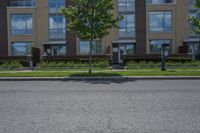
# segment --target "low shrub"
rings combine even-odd
[[[8,61],[10,62],[5,62],[0,65],[0,68],[7,69],[14,69],[23,67],[23,65],[18,61]]]
[[[156,62],[148,61],[150,62],[142,61],[137,62],[133,61],[130,61],[126,63],[126,65],[128,68],[141,67],[156,67],[160,66],[161,62]],[[200,63],[199,61],[195,61],[179,62],[167,61],[166,64],[166,66],[173,67],[177,67],[175,66],[180,67],[200,67]]]
[[[37,64],[38,67],[43,68],[63,68],[68,67],[72,68],[77,67],[88,67],[89,65],[89,63],[84,61],[42,61],[42,62]],[[108,60],[93,60],[92,62],[92,66],[95,67],[102,67],[100,68],[109,67],[110,65],[110,61]]]

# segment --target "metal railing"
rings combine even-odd
[[[35,0],[17,0],[15,1],[10,1],[10,6],[13,7],[25,6],[29,7],[36,6],[36,4]]]

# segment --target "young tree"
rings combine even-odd
[[[200,0],[195,0],[195,6],[197,9],[197,10],[196,14],[197,12],[196,16],[194,16],[190,17],[190,22],[192,26],[192,29],[195,34],[200,34]]]
[[[73,32],[77,35],[77,37],[81,39],[90,41],[89,63],[89,72],[91,75],[92,71],[92,47],[93,41],[97,39],[101,39],[110,33],[109,32],[108,30],[113,28],[117,28],[119,27],[119,23],[122,18],[123,17],[119,17],[115,18],[113,11],[114,9],[113,0],[73,0],[75,1],[74,6],[70,6],[66,8],[62,8],[61,11],[63,13],[67,20],[67,30]]]

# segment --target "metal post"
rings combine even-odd
[[[196,53],[195,48],[195,44],[193,42],[192,47],[192,59],[195,60],[196,58],[195,59]]]
[[[166,58],[167,54],[166,56],[165,53],[166,47],[169,47],[169,44],[164,44],[162,45],[161,56],[161,71],[166,71],[166,64],[165,66],[166,62]]]
[[[33,66],[33,56],[31,55],[27,55],[27,59],[29,64],[29,67],[32,71],[34,69]]]
[[[166,71],[165,62],[165,57],[164,53],[165,51],[165,47],[162,47],[161,56],[161,71]]]

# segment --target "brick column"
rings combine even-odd
[[[68,32],[66,32],[66,36],[67,42],[66,40],[67,44],[67,54],[68,56],[72,56],[73,57],[77,55],[76,46],[76,37],[74,33],[66,31]],[[66,0],[66,7],[70,6],[68,5],[73,5],[74,3],[74,1],[72,0]]]
[[[146,0],[136,0],[136,15],[135,13],[136,21],[136,55],[145,55],[146,53]]]
[[[8,0],[0,0],[0,57],[7,56],[8,56],[8,37],[7,33],[8,35],[7,28],[7,11],[6,9],[8,4]]]

